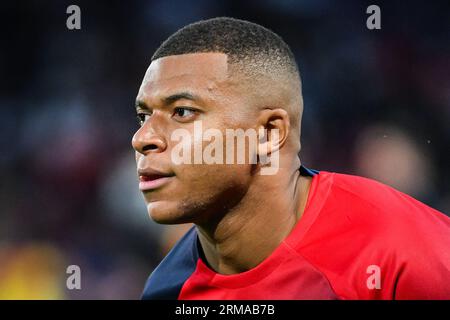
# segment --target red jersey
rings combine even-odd
[[[288,236],[266,259],[254,268],[242,273],[231,275],[218,274],[209,268],[202,259],[196,228],[192,228],[176,245],[149,277],[144,290],[142,299],[362,299],[450,299],[450,218],[409,196],[378,182],[360,177],[307,169],[303,165],[300,169],[301,175],[312,175],[312,181],[305,210],[301,218]]]

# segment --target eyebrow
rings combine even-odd
[[[196,95],[192,93],[187,91],[182,91],[184,92],[175,93],[166,97],[162,98],[163,105],[167,106],[177,101],[178,100],[185,99],[193,101],[200,101],[201,99]],[[135,107],[137,108],[146,109],[150,109],[146,102],[138,99],[136,102]]]

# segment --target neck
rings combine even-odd
[[[212,269],[221,274],[233,274],[243,272],[255,267],[271,254],[290,233],[303,213],[306,204],[311,178],[301,176],[298,170],[291,171],[280,169],[277,175],[271,176],[258,175],[242,201],[213,225],[197,225],[199,232],[199,239],[207,262]]]

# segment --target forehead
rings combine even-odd
[[[138,94],[142,98],[149,98],[164,94],[169,94],[174,91],[187,89],[196,90],[211,90],[227,80],[228,76],[228,70],[227,55],[222,53],[196,53],[192,54],[187,54],[177,55],[160,58],[152,62],[146,72]]]

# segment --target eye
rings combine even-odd
[[[136,116],[139,126],[143,126],[144,122],[148,119],[148,116],[149,118],[151,114],[140,112],[138,112]]]
[[[196,114],[196,110],[191,108],[183,107],[176,107],[174,110],[173,116],[175,116],[181,118],[188,118],[195,115]]]

